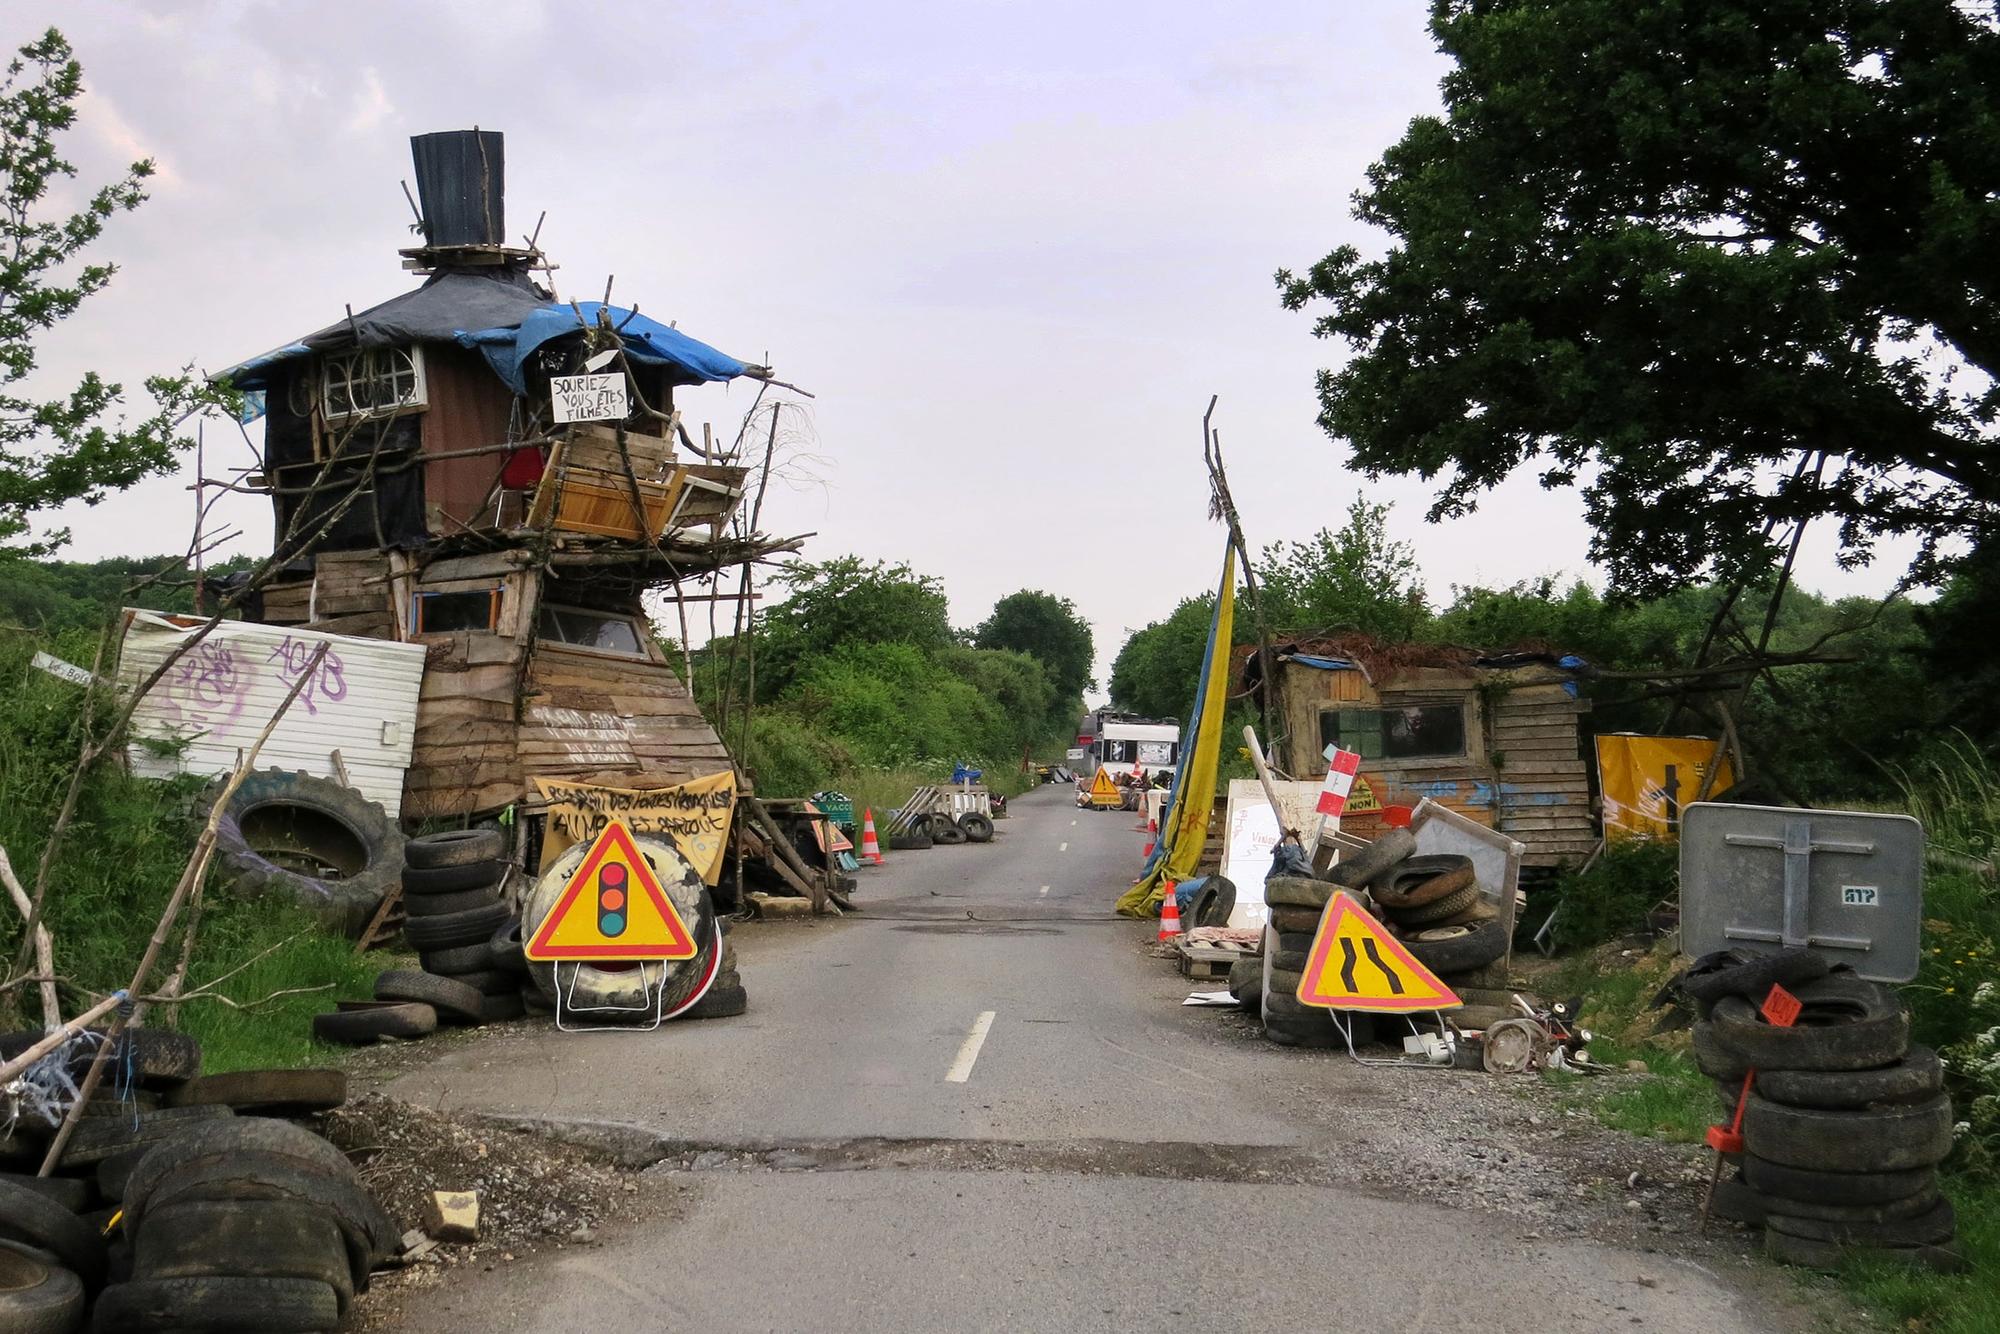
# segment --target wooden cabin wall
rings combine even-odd
[[[507,551],[442,560],[404,573],[398,581],[406,603],[418,592],[501,587],[497,624],[489,631],[466,630],[426,634],[407,633],[408,639],[428,645],[412,762],[405,781],[404,812],[416,818],[462,816],[502,808],[527,796],[517,748],[521,683],[531,642],[537,572],[520,568],[521,553]]]
[[[422,447],[427,456],[499,444],[507,440],[514,397],[511,390],[496,376],[480,352],[446,343],[427,343],[423,346],[428,410],[423,414]],[[427,522],[432,535],[445,536],[469,526],[481,515],[506,458],[503,452],[465,457],[431,459],[425,465],[424,492]]]
[[[529,685],[519,737],[519,761],[525,774],[580,779],[605,785],[644,788],[672,785],[731,767],[731,757],[675,672],[656,652],[646,661],[544,642],[536,642],[528,673]]]
[[[1498,694],[1491,712],[1488,745],[1498,783],[1498,827],[1526,845],[1525,866],[1551,867],[1578,862],[1593,850],[1598,839],[1592,810],[1588,763],[1582,756],[1581,716],[1590,709],[1589,701],[1572,697],[1558,682],[1513,687]]]

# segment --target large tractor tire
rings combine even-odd
[[[329,779],[274,768],[252,772],[230,797],[217,828],[216,861],[233,892],[247,899],[273,895],[302,904],[332,928],[352,937],[363,930],[385,895],[401,881],[405,838],[380,805]],[[221,796],[222,783],[211,788],[210,807]]]

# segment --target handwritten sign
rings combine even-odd
[[[669,788],[645,790],[620,789],[539,777],[533,779],[540,796],[550,803],[540,865],[545,869],[573,843],[594,841],[616,819],[636,834],[669,839],[709,886],[717,883],[736,796],[734,772],[724,771]]]
[[[550,377],[552,419],[558,423],[625,419],[629,414],[626,376],[620,372],[614,373]]]

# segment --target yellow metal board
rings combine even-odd
[[[1090,799],[1093,805],[1122,805],[1123,795],[1120,789],[1106,768],[1100,767],[1093,780],[1090,792]]]
[[[537,961],[669,961],[694,958],[698,947],[623,821],[613,818],[596,838],[546,918],[525,945],[526,958]]]
[[[1342,893],[1334,893],[1324,912],[1295,996],[1301,1004],[1323,1008],[1380,1012],[1413,1012],[1455,1008],[1463,1003],[1440,979],[1421,963],[1355,900]]]

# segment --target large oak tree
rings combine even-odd
[[[1528,467],[1550,488],[1582,484],[1595,530],[1592,553],[1623,589],[1648,594],[1765,559],[1774,527],[1823,516],[1839,521],[1844,560],[1865,560],[1875,539],[1901,533],[1926,539],[1917,574],[1935,579],[1957,539],[1992,531],[2000,516],[1995,376],[2000,370],[2000,26],[1991,0],[1434,0],[1430,27],[1456,66],[1443,82],[1444,114],[1419,118],[1370,172],[1355,213],[1395,238],[1384,255],[1341,246],[1303,275],[1278,274],[1285,304],[1317,313],[1316,334],[1346,340],[1354,355],[1320,377],[1321,423],[1369,474],[1415,474],[1440,483],[1432,518],[1461,514],[1502,478]]]

